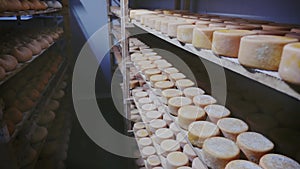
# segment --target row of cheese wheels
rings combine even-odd
[[[178,116],[177,121],[180,127],[184,129],[188,129],[188,138],[193,145],[203,149],[204,160],[209,167],[216,168],[223,168],[231,161],[239,158],[240,152],[240,148],[249,160],[257,163],[261,160],[266,158],[260,158],[264,155],[268,153],[273,149],[274,145],[273,143],[261,134],[254,132],[246,132],[248,129],[248,125],[241,120],[233,118],[225,118],[230,115],[230,111],[223,106],[214,104],[217,102],[213,97],[204,94],[203,90],[193,87],[195,85],[191,83],[186,86],[176,85],[178,89],[173,89],[174,85],[171,80],[171,74],[164,74],[170,79],[161,78],[160,81],[153,81],[152,77],[163,76],[162,74],[150,76],[150,83],[154,88],[162,90],[161,94],[164,99],[160,100],[167,100],[167,104],[170,112],[175,116]],[[143,92],[138,92],[134,94],[136,99],[139,99],[142,111],[147,112],[146,116],[150,120],[154,117],[161,118],[161,114],[157,113],[152,113],[160,109],[157,106],[146,98],[147,93]],[[278,165],[288,165],[298,169],[299,164],[295,161],[285,156],[287,160]],[[272,162],[262,161],[260,166],[267,168],[278,168],[277,164],[271,167],[267,165],[273,164]],[[143,60],[132,57],[134,64],[139,66],[140,64],[150,59]],[[146,52],[142,52],[140,57],[151,58],[148,54],[153,52],[149,50]],[[159,70],[165,73],[164,70],[170,69],[170,67],[158,67]],[[139,71],[144,72],[154,68],[145,69],[141,69],[138,67]],[[155,124],[153,128],[150,122],[149,127],[151,131],[155,130]],[[208,115],[210,122],[204,120],[206,114]],[[169,135],[167,138],[171,137],[170,132],[164,131],[165,134]],[[217,137],[222,133],[226,138]],[[168,97],[168,93],[172,93],[174,97]],[[155,85],[158,83],[164,83],[167,85]],[[156,130],[155,132],[156,136],[160,134]],[[154,61],[156,61],[156,66],[158,62],[162,58]],[[181,96],[183,92],[187,94],[185,96]],[[136,56],[138,54],[132,54],[132,56]],[[177,81],[181,81],[184,79],[180,79]],[[272,155],[275,156],[282,156],[280,155]]]
[[[300,43],[296,43],[300,38],[300,28],[295,28],[291,29],[291,26],[281,25],[275,25],[269,24],[261,25],[251,22],[236,21],[232,24],[233,20],[218,18],[208,18],[210,21],[182,18],[184,17],[167,16],[162,14],[140,15],[140,22],[145,25],[171,37],[176,37],[178,41],[185,43],[191,43],[195,48],[210,49],[216,54],[222,56],[237,58],[241,65],[248,67],[267,70],[278,71],[283,80],[293,83],[300,84],[300,69],[299,65],[300,59]]]
[[[53,1],[51,0],[47,1],[33,0],[1,0],[0,8],[0,12],[8,12],[32,10],[44,10],[48,8],[62,8],[62,4],[58,1],[57,0]]]

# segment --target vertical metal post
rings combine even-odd
[[[111,4],[111,0],[106,0],[107,7],[107,11],[108,15],[107,14],[108,24],[108,35],[110,54],[110,60],[111,70],[111,74],[115,73],[113,72],[115,67],[115,61],[113,53],[112,48],[114,44],[113,43],[112,27],[113,29],[112,17],[110,9]]]
[[[183,9],[186,10],[188,10],[190,13],[190,0],[184,0],[184,5]]]

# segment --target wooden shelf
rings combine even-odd
[[[201,58],[216,64],[239,74],[253,80],[265,85],[276,90],[286,94],[300,101],[300,93],[293,89],[294,88],[282,80],[279,76],[278,72],[261,70],[257,69],[252,69],[246,68],[240,65],[237,58],[219,57],[213,54],[211,50],[200,49],[196,49],[192,44],[183,44],[179,42],[176,38],[171,38],[167,35],[142,25],[138,22],[132,21],[133,24],[146,32],[150,33],[166,41],[167,42],[172,44]]]
[[[18,16],[33,15],[45,14],[57,12],[62,10],[61,9],[49,8],[45,10],[36,10],[38,11],[32,10],[23,11],[9,12],[2,12],[0,13],[0,17],[7,17]]]

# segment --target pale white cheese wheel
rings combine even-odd
[[[138,99],[138,103],[140,107],[146,104],[151,104],[153,102],[149,97],[146,97]]]
[[[216,99],[209,95],[199,95],[194,97],[193,98],[193,102],[194,104],[203,108],[207,106],[208,105],[215,104],[217,102]]]
[[[148,169],[152,169],[157,166],[160,166],[161,164],[160,158],[156,155],[153,155],[149,156],[146,160],[146,165]]]
[[[188,97],[192,99],[196,96],[199,95],[203,95],[205,92],[201,89],[197,87],[188,87],[190,88],[185,88],[183,91],[184,95],[187,97]]]
[[[170,81],[158,81],[160,82],[155,82],[154,84],[154,88],[164,90],[169,89],[173,87],[174,87],[174,83]]]
[[[187,132],[181,132],[176,135],[176,140],[181,144],[179,145],[183,148],[187,143],[187,139],[186,141],[187,137]],[[183,134],[184,133],[186,134]]]
[[[144,129],[141,129],[137,131],[136,134],[137,137],[140,138],[148,137],[149,135],[148,131]]]
[[[260,166],[252,162],[245,160],[234,160],[230,162],[226,165],[225,169],[263,169]]]
[[[160,64],[164,64],[168,63],[168,61],[164,59],[158,59],[160,60],[156,60],[152,62],[157,65]]]
[[[203,28],[195,27],[193,31],[193,36],[192,43],[194,47],[199,48],[207,49],[211,49],[212,46],[213,32],[217,30],[221,30],[225,28]]]
[[[150,69],[154,69],[158,67],[157,66],[153,64],[150,64],[146,65],[142,65],[138,68],[141,68],[139,69],[143,74],[146,70]]]
[[[166,34],[168,33],[168,27],[169,23],[176,22],[175,18],[171,19],[171,18],[166,20],[162,20],[161,23],[160,32]]]
[[[185,79],[187,77],[182,73],[171,73],[173,74],[169,74],[169,79],[173,81],[176,81],[181,79]]]
[[[146,126],[145,125],[143,122],[138,122],[134,124],[133,127],[134,132],[137,132],[138,130],[145,129]]]
[[[178,41],[185,43],[192,43],[193,35],[193,30],[195,27],[195,25],[180,25],[182,26],[178,26],[177,31],[177,37]]]
[[[160,145],[161,151],[163,156],[166,157],[169,153],[177,151],[180,151],[180,146],[178,141],[172,139],[169,139],[162,141]]]
[[[151,14],[147,15],[145,15],[141,16],[141,24],[146,26],[146,23],[147,19],[155,17],[157,17],[157,15]]]
[[[208,27],[210,23],[213,23],[210,21],[200,20],[195,23],[196,27]]]
[[[147,157],[146,158],[150,156],[155,154],[156,153],[156,149],[152,146],[147,146],[142,149],[142,153],[143,157]]]
[[[147,69],[146,71],[145,69],[144,75],[145,73],[146,80],[148,80],[149,81],[151,76],[153,75],[157,75],[161,74],[161,71],[158,69]]]
[[[210,122],[204,121],[197,121],[190,124],[188,130],[188,138],[193,145],[198,147],[201,148],[202,148],[204,142],[207,138],[214,137],[220,135],[220,132],[218,126]]]
[[[241,133],[246,132],[249,128],[247,124],[243,121],[239,119],[235,118],[223,118],[219,120],[218,119],[217,125],[225,137],[233,141],[236,141],[236,137]]]
[[[258,163],[260,158],[264,155],[271,151],[274,147],[274,145],[271,141],[261,134],[254,132],[245,132],[238,135],[236,143],[249,160],[253,162]]]
[[[174,98],[170,98],[168,101],[168,106],[171,114],[176,115],[177,117],[178,111],[178,110],[180,107],[192,104],[192,100],[190,98],[184,97],[172,97]]]
[[[192,169],[207,169],[206,165],[204,164],[203,163],[199,158],[198,156],[198,158],[194,158],[192,162]]]
[[[147,57],[148,58],[154,56],[158,55],[157,54],[156,52],[146,52],[142,54],[144,55],[143,56]]]
[[[135,95],[135,93],[140,92],[144,91],[143,90],[143,88],[141,87],[137,87],[133,89],[132,88],[131,92],[134,97]]]
[[[134,63],[138,66],[145,65],[152,64],[152,61],[146,60],[142,60],[144,61],[138,61]]]
[[[137,100],[141,98],[147,97],[148,95],[148,93],[146,92],[136,92],[134,95],[135,99],[137,99]]]
[[[143,137],[145,138],[140,138],[138,141],[138,146],[139,144],[140,148],[143,148],[147,146],[151,146],[152,145],[152,141],[151,138],[147,137]]]
[[[157,106],[154,104],[143,104],[145,105],[141,106],[141,109],[145,112],[157,110]]]
[[[162,93],[162,98],[163,96],[162,100],[164,104],[167,104],[168,100],[173,97],[175,97],[182,96],[183,94],[183,92],[177,89],[165,89],[167,90],[163,90]]]
[[[164,70],[164,69],[172,67],[172,64],[168,63],[158,63],[157,66],[160,70]]]
[[[221,28],[219,27],[224,28],[226,27],[226,24],[224,23],[211,23],[207,26],[210,28]]]
[[[242,37],[248,35],[252,35],[256,33],[251,31],[245,30],[215,30],[213,34],[212,46],[212,50],[215,54],[225,56],[237,58],[238,56],[239,51],[240,41]]]
[[[148,56],[148,60],[153,61],[160,60],[162,57],[158,55],[153,55],[155,56]]]
[[[203,146],[203,157],[206,164],[210,167],[216,169],[224,169],[227,163],[228,163],[233,160],[235,160],[239,158],[240,150],[236,144],[232,141],[228,139],[221,137],[212,137],[214,138],[209,138],[204,141]]]
[[[173,67],[165,69],[164,68],[164,73],[168,75],[175,73],[179,73],[179,70]]]
[[[230,111],[224,106],[220,105],[213,104],[206,106],[204,109],[208,116],[211,122],[215,123],[216,125],[218,121],[218,120],[222,118],[228,117],[230,115]]]
[[[150,77],[150,81],[153,86],[154,86],[155,83],[161,81],[166,81],[167,80],[167,76],[165,75],[153,75],[151,76]]]
[[[296,161],[290,158],[283,155],[277,154],[267,154],[260,158],[259,165],[262,166],[263,169],[298,169],[300,168],[300,164]]]
[[[176,135],[181,132],[180,128],[174,123],[176,122],[174,122],[169,125],[169,129]]]
[[[239,52],[238,57],[239,62],[243,65],[248,67],[269,70],[278,70],[284,45],[290,43],[299,41],[296,39],[282,36],[266,35],[253,35],[251,36],[246,36],[242,38],[241,39]]]
[[[149,124],[149,130],[153,133],[155,133],[155,131],[161,128],[165,128],[167,125],[167,124],[164,120],[160,119],[153,119],[155,120],[151,120]]]
[[[162,117],[162,113],[158,111],[150,111],[146,112],[146,117],[147,121],[150,121],[156,119],[161,119]]]
[[[144,49],[140,50],[143,54],[146,53],[153,52],[155,50],[148,48],[150,49]]]
[[[189,159],[189,161],[191,161],[192,162],[194,158],[198,157],[197,156],[193,149],[190,145],[186,144],[183,148],[183,153],[187,155]]]
[[[279,68],[279,74],[282,79],[288,82],[295,84],[300,84],[300,43],[293,43],[284,46],[281,60]]]
[[[196,121],[205,120],[206,118],[206,114],[204,110],[198,106],[190,105],[186,105],[188,106],[182,106],[178,111],[178,123],[180,127],[186,130],[188,130],[188,126],[193,122]]]
[[[170,139],[174,139],[174,133],[169,129],[165,128],[161,128],[155,131],[155,138],[154,136],[156,143],[160,144],[162,141]]]
[[[177,169],[179,167],[183,166],[187,166],[188,164],[188,158],[184,153],[180,152],[171,152],[173,153],[169,153],[166,160],[166,169]]]
[[[192,87],[196,84],[195,83],[189,79],[179,79],[181,80],[177,80],[175,83],[176,87],[181,90],[184,90],[185,88]]]
[[[181,25],[191,25],[191,23],[187,23],[186,21],[175,21],[177,22],[172,22],[168,24],[168,36],[173,37],[177,37],[178,26],[179,27]]]
[[[155,28],[155,23],[157,19],[161,19],[163,17],[159,16],[157,17],[149,18],[146,20],[146,24],[145,25],[153,29]]]

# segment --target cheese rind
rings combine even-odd
[[[226,165],[225,169],[264,169],[262,168],[258,165],[252,162],[245,160],[234,160],[230,162]]]
[[[166,103],[167,105],[168,100],[173,97],[174,97],[182,96],[183,94],[183,92],[177,89],[165,89],[167,90],[163,90],[162,93],[163,99],[162,99],[165,105]]]
[[[179,79],[181,80],[177,80],[175,83],[175,85],[176,85],[178,89],[183,90],[186,88],[191,87],[192,87],[196,84],[194,82],[189,79]]]
[[[192,100],[190,98],[184,97],[172,97],[174,98],[170,98],[168,101],[168,106],[171,113],[172,114],[177,116],[178,114],[178,110],[180,107],[192,104]]]
[[[192,43],[193,35],[193,30],[195,27],[195,25],[180,25],[182,26],[178,26],[177,31],[177,37],[178,41],[185,43]]]
[[[215,104],[217,102],[216,99],[209,95],[197,95],[199,96],[195,96],[193,99],[193,102],[194,104],[203,108],[208,105]]]
[[[298,169],[300,168],[300,164],[294,160],[290,158],[283,155],[277,154],[267,154],[260,158],[259,165],[262,166],[263,169]]]
[[[168,24],[168,36],[173,37],[177,37],[178,26],[183,25],[191,25],[191,24],[184,21],[174,21],[176,22],[172,22]]]
[[[214,31],[223,29],[225,28],[205,28],[195,27],[193,31],[193,36],[192,43],[194,47],[198,48],[211,49],[212,43],[213,33]]]
[[[245,122],[239,119],[235,118],[223,118],[219,120],[218,119],[217,125],[225,137],[233,141],[236,141],[236,138],[239,134],[247,131],[249,127],[248,126]]]
[[[188,126],[193,122],[196,121],[205,120],[206,116],[206,115],[205,111],[201,108],[197,106],[191,105],[186,105],[188,106],[184,106],[180,108],[179,107],[178,114],[178,123],[180,127],[186,130],[188,130]]]
[[[180,152],[173,152],[169,154],[168,155],[166,159],[166,168],[169,169],[177,169],[179,167],[188,165],[188,158],[184,153]]]
[[[183,94],[187,97],[191,98],[192,100],[195,96],[199,95],[203,95],[205,92],[201,89],[197,87],[188,87],[190,88],[186,88],[183,90]]]
[[[218,120],[222,118],[228,117],[230,115],[230,111],[224,106],[215,104],[210,104],[212,105],[206,105],[204,109],[208,116],[210,120],[211,121],[216,124],[217,124]]]
[[[162,154],[165,158],[169,153],[177,151],[180,151],[180,147],[179,142],[175,141],[177,140],[167,139],[169,140],[165,140],[161,142],[160,146],[162,153]]]

